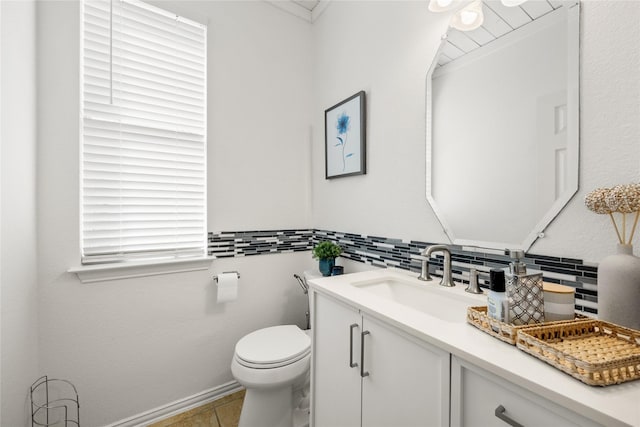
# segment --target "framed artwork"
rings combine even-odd
[[[366,128],[365,92],[361,91],[324,111],[325,112],[325,163],[326,179],[365,174],[366,170],[365,158]]]

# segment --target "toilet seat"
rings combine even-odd
[[[270,369],[287,366],[299,361],[310,355],[310,350],[305,353],[298,356],[298,357],[280,362],[272,363],[253,363],[245,360],[236,355],[235,359],[237,360],[240,365],[250,368],[257,369]]]
[[[255,331],[247,335],[238,341],[235,348],[235,358],[238,363],[246,367],[257,369],[269,369],[276,368],[292,364],[306,357],[310,354],[310,346],[311,342],[309,336],[295,325],[282,325],[266,328]]]

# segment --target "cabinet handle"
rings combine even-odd
[[[503,405],[499,405],[495,410],[495,416],[503,421],[513,427],[524,427],[523,425],[517,422],[505,414],[506,410]]]
[[[364,371],[364,355],[365,351],[364,346],[365,340],[365,336],[370,334],[370,332],[368,331],[363,331],[361,334],[361,353],[360,370],[360,374],[362,378],[369,376],[369,372],[368,371]]]
[[[350,325],[350,349],[349,364],[350,368],[357,367],[359,363],[354,363],[353,360],[353,330],[359,326],[357,323],[355,324]]]

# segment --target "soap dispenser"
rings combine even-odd
[[[508,305],[508,316],[509,322],[515,325],[521,325],[539,323],[544,322],[544,304],[543,277],[541,272],[532,273],[528,273],[526,265],[522,260],[524,253],[522,250],[507,250],[505,253],[513,259],[509,266],[506,276],[507,281],[506,290]]]
[[[508,303],[505,291],[505,272],[501,269],[491,269],[490,272],[489,290],[487,300],[487,312],[488,316],[502,322],[508,323]]]

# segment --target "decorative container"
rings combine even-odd
[[[528,274],[509,274],[506,290],[509,310],[507,320],[514,325],[523,325],[540,323],[544,321],[544,308],[543,277],[542,273]]]
[[[335,264],[335,258],[321,258],[323,259],[319,259],[319,270],[323,276],[330,276],[332,272],[332,270]]]
[[[80,427],[79,406],[79,397],[76,387],[69,381],[62,379],[52,379],[45,375],[37,379],[30,387],[31,417],[31,426],[42,426],[49,427],[58,426],[71,427],[73,426]]]
[[[545,322],[551,321],[568,320],[573,320],[575,317],[575,290],[573,287],[561,285],[554,283],[543,282],[544,300],[544,316]]]
[[[331,270],[331,275],[333,276],[340,275],[344,274],[344,268],[345,267],[341,266],[334,265]]]
[[[535,326],[521,329],[517,333],[517,347],[525,352],[546,362],[558,369],[589,385],[604,386],[622,383],[640,378],[640,331],[634,330],[613,324],[596,320],[570,322],[558,322],[552,325]]]
[[[543,276],[541,272],[532,273],[527,271],[527,267],[523,260],[525,256],[524,251],[508,249],[504,252],[512,258],[512,262],[509,263],[509,269],[506,273],[506,293],[508,310],[504,320],[508,323],[515,325],[524,325],[544,322],[544,307]]]
[[[633,248],[631,244],[618,244],[616,254],[605,257],[598,267],[598,319],[635,329],[640,329],[640,258],[633,255]]]
[[[488,334],[512,345],[516,345],[516,339],[518,331],[526,328],[544,325],[551,325],[561,323],[573,322],[583,320],[590,320],[587,316],[575,313],[571,320],[567,320],[530,325],[515,325],[503,322],[493,318],[487,314],[488,309],[487,306],[478,306],[476,307],[468,307],[467,312],[467,322]]]

